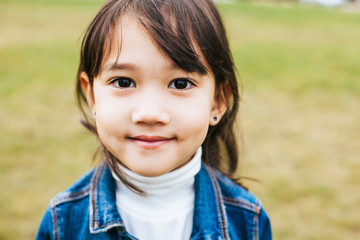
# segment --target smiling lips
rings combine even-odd
[[[155,136],[139,135],[141,136],[129,137],[128,138],[128,139],[140,147],[148,149],[153,149],[158,148],[175,139],[176,138],[171,138],[159,136]]]

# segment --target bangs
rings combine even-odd
[[[135,1],[131,5],[127,5],[113,17],[111,27],[108,29],[103,46],[103,56],[101,60],[102,64],[109,58],[111,54],[115,52],[118,58],[121,52],[121,40],[117,38],[117,30],[122,28],[121,18],[126,14],[136,18],[143,27],[145,32],[170,59],[180,68],[187,72],[196,72],[202,74],[207,74],[208,70],[200,49],[193,30],[195,20],[190,18],[191,14],[184,8],[173,7],[173,4],[167,4],[161,1],[154,2],[152,1]],[[103,69],[99,69],[96,73],[97,76]]]
[[[121,17],[127,14],[135,17],[143,26],[145,31],[149,36],[168,57],[180,68],[188,72],[196,72],[202,74],[207,74],[209,70],[213,72],[217,78],[215,69],[219,67],[225,61],[218,61],[214,62],[213,59],[219,59],[219,50],[223,48],[223,44],[219,42],[220,37],[222,33],[217,32],[213,25],[222,25],[221,20],[210,13],[214,12],[211,7],[215,8],[211,2],[210,6],[208,1],[206,5],[201,1],[179,1],[175,0],[165,1],[156,1],[152,0],[134,1],[129,0],[119,1],[108,1],[93,21],[89,27],[84,37],[81,58],[82,70],[86,72],[91,79],[97,76],[102,70],[103,64],[109,57],[111,53],[116,52],[119,57],[121,50],[121,42],[116,37],[117,28],[121,28]],[[209,65],[210,69],[205,66]]]
[[[150,5],[140,1],[134,10],[135,15],[144,27],[148,34],[157,44],[162,51],[173,60],[176,65],[187,72],[196,72],[202,74],[206,74],[208,71],[201,55],[203,54],[200,48],[194,32],[194,26],[198,21],[192,18],[194,14],[189,13],[190,6],[186,8],[179,6],[173,6],[177,3],[175,0],[173,4],[169,4],[159,1],[157,1],[163,4],[159,6],[154,2]]]

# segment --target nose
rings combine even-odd
[[[154,93],[143,95],[136,101],[136,105],[134,110],[132,114],[132,122],[136,124],[140,124],[153,125],[157,124],[162,125],[166,125],[170,123],[170,116],[165,107],[166,102],[158,95]]]

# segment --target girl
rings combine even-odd
[[[37,239],[229,239],[272,239],[269,220],[258,199],[253,195],[231,180],[237,167],[238,155],[233,128],[239,101],[239,96],[233,63],[221,18],[212,0],[110,0],[101,9],[88,28],[83,40],[80,62],[77,78],[77,94],[80,107],[84,115],[84,125],[98,137],[104,153],[104,162],[84,176],[68,189],[52,199],[39,229]]]

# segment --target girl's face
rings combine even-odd
[[[162,52],[144,30],[140,23],[134,17],[124,15],[121,19],[121,27],[117,28],[117,38],[121,43],[121,52],[119,56],[116,51],[106,60],[100,73],[95,79],[92,88],[85,73],[81,73],[81,81],[87,96],[89,105],[95,114],[96,126],[100,140],[111,153],[126,167],[136,173],[145,176],[158,176],[178,168],[187,163],[202,144],[207,134],[209,126],[217,123],[226,110],[226,104],[215,100],[215,82],[213,74],[202,75],[195,73],[188,73],[176,66],[171,59]],[[213,116],[217,116],[217,121],[214,120]]]

